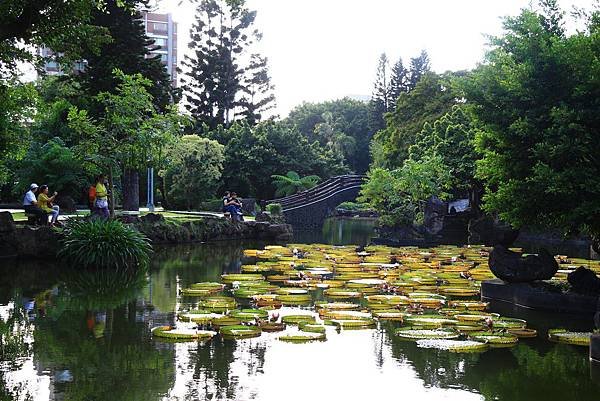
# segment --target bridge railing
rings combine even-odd
[[[311,203],[318,202],[331,196],[340,191],[359,186],[363,183],[365,176],[359,175],[345,175],[330,178],[317,186],[308,190],[286,197],[277,199],[273,199],[266,202],[267,204],[272,203],[280,203],[284,211]]]

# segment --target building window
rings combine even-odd
[[[154,44],[161,47],[166,47],[167,45],[167,39],[163,38],[155,38],[154,40]]]
[[[161,54],[161,58],[160,56],[161,62],[167,63],[168,59],[168,55],[166,54]]]
[[[153,23],[153,27],[154,31],[167,32],[168,28],[167,24],[165,23]]]
[[[177,62],[177,57],[178,56],[174,55],[173,54],[172,59],[173,64],[176,64]]]
[[[46,63],[46,68],[52,70],[58,70],[58,63],[55,61],[49,61],[47,62]]]

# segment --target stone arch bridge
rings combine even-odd
[[[363,175],[343,175],[330,178],[317,186],[308,190],[287,197],[266,201],[267,204],[274,203],[278,203],[282,205],[283,212],[287,223],[298,229],[320,229],[325,219],[330,216],[337,206],[343,202],[356,200],[363,182],[366,177]]]

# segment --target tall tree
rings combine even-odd
[[[257,54],[253,54],[244,76],[242,83],[242,96],[240,100],[240,105],[242,109],[238,114],[247,120],[250,124],[254,124],[261,120],[263,113],[275,107],[275,96],[273,92],[274,87],[271,83],[268,71],[267,59]]]
[[[94,25],[91,20],[91,14],[102,9],[103,2],[94,0],[75,0],[71,1],[57,0],[13,0],[0,2],[0,76],[17,73],[17,61],[31,61],[37,59],[34,51],[37,46],[48,46],[54,49],[64,58],[70,60],[80,59],[82,55],[82,45],[97,51],[100,44],[107,41],[106,30]]]
[[[371,127],[372,131],[377,131],[385,127],[384,114],[389,111],[390,103],[389,69],[389,62],[386,53],[382,53],[379,58],[377,68],[376,77],[370,103],[371,113],[370,112]]]
[[[387,124],[386,128],[376,133],[373,148],[378,149],[373,155],[375,165],[388,168],[400,168],[409,155],[408,150],[410,146],[414,144],[418,133],[422,130],[425,122],[433,122],[451,110],[452,106],[456,104],[458,96],[451,83],[457,74],[438,75],[431,72],[425,74],[417,84],[414,89],[409,92],[401,94],[397,102],[396,111],[387,114]]]
[[[127,74],[141,74],[153,84],[147,90],[152,96],[154,106],[163,112],[170,104],[178,102],[179,97],[178,92],[172,85],[166,69],[157,56],[150,56],[149,48],[155,43],[146,36],[144,23],[138,10],[145,8],[148,4],[148,0],[106,0],[105,9],[93,11],[92,21],[95,25],[105,28],[109,33],[112,39],[110,43],[102,44],[99,54],[89,51],[84,55],[87,65],[84,72],[76,77],[80,81],[85,92],[90,96],[94,96],[102,92],[114,91],[119,83],[112,72],[117,68]],[[120,7],[123,2],[127,7]]]
[[[182,80],[186,108],[197,121],[199,125],[205,124],[212,128],[220,125],[228,125],[240,115],[252,122],[261,117],[259,113],[273,106],[274,98],[268,76],[266,59],[251,53],[252,45],[260,40],[260,33],[252,28],[256,15],[256,11],[251,11],[246,7],[245,0],[202,0],[196,10],[196,20],[191,29],[191,40],[189,44],[192,54],[184,56],[183,66],[187,75]]]
[[[484,207],[516,227],[529,226],[555,227],[566,232],[588,232],[600,243],[600,160],[598,154],[598,139],[600,135],[600,81],[596,78],[599,70],[600,31],[597,23],[600,10],[596,10],[586,30],[567,37],[558,29],[563,23],[554,10],[554,2],[544,0],[541,14],[524,9],[518,17],[504,19],[505,34],[492,40],[485,62],[465,82],[466,96],[472,104],[473,110],[483,128],[476,138],[476,146],[483,156],[476,173],[484,180],[487,192],[484,198]]]
[[[407,82],[407,86],[409,91],[414,89],[417,84],[426,73],[430,71],[430,62],[428,54],[426,50],[422,50],[419,56],[411,58],[410,67],[408,73]]]
[[[140,74],[127,75],[116,69],[114,74],[119,82],[115,93],[103,92],[96,96],[97,101],[103,106],[101,117],[96,119],[90,117],[88,111],[72,108],[69,113],[69,125],[80,134],[82,139],[75,149],[80,158],[87,162],[97,165],[109,173],[109,184],[112,188],[112,173],[117,169],[128,169],[135,170],[145,166],[150,158],[157,164],[164,155],[164,148],[181,130],[182,121],[173,107],[164,114],[157,113],[152,101],[152,95],[145,89],[151,86],[151,82]],[[130,191],[134,191],[138,188],[124,186],[124,210],[139,210],[139,200],[137,196],[131,196]],[[111,199],[111,211],[114,211],[114,199]]]
[[[288,116],[284,121],[294,126],[311,142],[317,140],[322,145],[327,145],[327,136],[322,136],[323,128],[333,127],[333,132],[341,133],[353,139],[354,146],[345,149],[352,151],[345,153],[345,163],[353,171],[361,175],[368,169],[370,161],[369,146],[373,133],[370,129],[369,118],[369,104],[358,100],[346,98],[336,100],[319,103],[304,103],[291,110]],[[332,117],[328,124],[324,125],[328,116]],[[349,144],[347,138],[338,138]]]
[[[399,58],[397,62],[392,66],[389,87],[389,98],[390,96],[389,110],[391,111],[395,110],[396,102],[399,97],[401,93],[408,92],[408,70],[404,66],[401,58]]]

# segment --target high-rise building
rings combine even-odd
[[[171,80],[172,86],[177,87],[177,23],[172,20],[171,14],[163,14],[143,12],[142,16],[146,34],[153,43],[150,48],[150,53],[147,57],[152,57],[159,56],[162,63],[166,68]],[[43,70],[49,75],[60,75],[64,73],[56,61],[50,59],[54,53],[50,48],[43,47],[38,50],[38,54],[46,58],[50,58],[44,65]],[[73,70],[74,74],[84,70],[87,63],[85,60],[75,64]]]
[[[153,41],[155,46],[151,50],[151,56],[159,55],[162,63],[166,66],[167,71],[171,78],[172,85],[177,87],[177,23],[173,21],[170,13],[166,14],[160,14],[156,13],[144,12],[143,16],[146,34]]]

